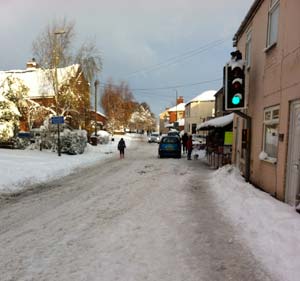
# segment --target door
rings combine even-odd
[[[300,200],[300,100],[291,103],[290,112],[289,138],[288,141],[288,154],[287,171],[286,194],[286,202],[291,205],[296,207]]]

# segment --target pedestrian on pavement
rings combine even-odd
[[[126,146],[125,142],[123,138],[121,138],[118,144],[118,149],[120,152],[120,159],[123,159],[124,158],[124,154]]]
[[[183,153],[186,153],[187,149],[186,147],[188,138],[188,134],[185,132],[182,137],[182,141]]]
[[[187,150],[187,160],[191,160],[191,155],[193,147],[192,140],[192,138],[191,134],[188,138],[186,146]]]

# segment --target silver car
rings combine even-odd
[[[159,133],[151,133],[149,137],[148,136],[148,141],[149,143],[156,142],[154,143],[159,143],[160,139]]]

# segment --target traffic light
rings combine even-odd
[[[225,110],[238,110],[246,108],[245,95],[245,80],[244,67],[244,63],[242,59],[233,60],[226,64],[225,69],[225,106]]]

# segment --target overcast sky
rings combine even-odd
[[[183,96],[185,103],[207,89],[218,90],[222,85],[222,72],[223,66],[229,59],[232,48],[232,38],[246,14],[254,0],[108,0],[0,0],[1,21],[0,28],[1,40],[0,49],[1,53],[0,70],[25,69],[26,62],[32,58],[32,43],[49,23],[65,18],[69,21],[75,21],[76,39],[75,44],[80,44],[87,40],[94,40],[102,54],[103,62],[103,70],[97,79],[105,83],[110,76],[117,84],[122,80],[128,82],[136,100],[140,102],[146,101],[156,115],[167,107],[175,105],[176,91],[178,96]],[[201,82],[212,81],[208,83]]]

